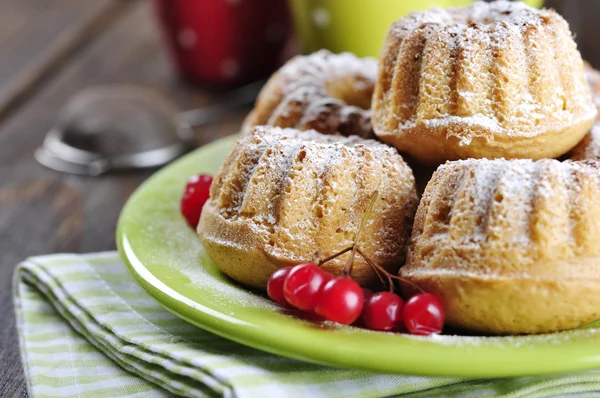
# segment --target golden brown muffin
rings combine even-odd
[[[377,74],[377,61],[371,58],[359,58],[349,53],[333,54],[325,49],[310,55],[294,57],[272,76],[259,95],[254,109],[245,120],[242,131],[247,132],[254,126],[265,125],[306,130],[313,129],[324,134],[340,133],[347,136],[356,135],[366,138],[374,137],[371,124],[371,100]]]
[[[449,160],[469,158],[529,158],[536,159],[561,156],[575,146],[589,130],[597,112],[590,98],[590,92],[585,80],[583,63],[566,21],[553,10],[538,10],[518,2],[497,1],[492,3],[476,2],[466,8],[443,10],[439,9],[413,14],[394,23],[390,29],[381,54],[379,75],[374,95],[372,121],[376,135],[384,141],[413,156],[423,163],[436,164]]]
[[[550,160],[481,160],[451,161],[439,167],[427,187],[417,212],[406,264],[400,271],[400,276],[441,298],[445,305],[448,325],[479,332],[497,334],[522,334],[550,332],[578,327],[600,318],[600,161],[577,162]],[[406,282],[402,287],[405,293],[415,292]]]
[[[264,289],[269,277],[278,268],[312,261],[317,251],[323,256],[332,254],[346,247],[350,244],[374,192],[379,191],[379,197],[361,235],[360,246],[374,260],[393,273],[403,264],[410,229],[418,201],[412,172],[395,149],[371,140],[322,134],[312,131],[301,131],[262,126],[255,128],[251,135],[240,140],[226,159],[211,187],[211,196],[202,211],[198,232],[207,252],[223,273],[246,285]],[[376,281],[376,276],[364,261],[357,256],[352,275],[360,284],[369,285]],[[324,269],[335,274],[343,268],[349,257],[348,253],[324,265]]]

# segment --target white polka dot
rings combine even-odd
[[[319,27],[327,27],[330,23],[331,19],[331,15],[327,9],[323,8],[317,8],[313,10],[313,14],[312,15],[314,23]]]
[[[196,45],[197,41],[197,36],[194,30],[190,28],[182,28],[179,32],[178,37],[178,41],[181,47],[185,49],[192,49]]]
[[[238,76],[240,72],[240,66],[238,62],[234,59],[232,58],[228,58],[221,63],[220,68],[221,73],[223,77],[231,79],[232,78],[234,78]]]

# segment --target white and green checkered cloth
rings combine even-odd
[[[136,284],[115,252],[85,255],[62,254],[30,258],[18,266],[15,276],[14,294],[22,357],[31,396],[119,397],[124,396],[157,397],[179,395],[196,397],[213,396],[240,397],[376,397],[391,396],[448,397],[483,396],[520,397],[545,397],[563,394],[583,393],[590,396],[600,396],[600,370],[561,375],[491,380],[472,380],[452,378],[376,374],[362,371],[329,368],[275,356],[231,342],[197,328],[181,320],[161,307]]]

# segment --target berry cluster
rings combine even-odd
[[[315,315],[337,323],[363,325],[372,330],[387,331],[397,331],[408,330],[411,334],[426,335],[441,332],[444,324],[444,309],[440,300],[431,294],[423,293],[414,296],[404,302],[402,298],[393,292],[394,286],[393,279],[400,279],[390,274],[367,257],[357,244],[361,231],[377,197],[375,191],[368,209],[354,238],[352,245],[327,258],[316,263],[310,263],[278,269],[271,277],[266,287],[269,297],[283,306],[296,308],[310,315]],[[209,198],[210,187],[213,179],[210,175],[197,175],[190,178],[181,201],[181,211],[190,226],[195,229],[198,224],[202,208]],[[374,292],[361,286],[350,277],[355,254],[360,255],[373,270],[385,286],[384,275],[390,291]],[[350,259],[339,277],[324,271],[320,266],[350,251]]]
[[[210,187],[212,183],[213,177],[209,175],[193,175],[188,181],[182,199],[181,198],[180,210],[190,227],[195,229],[198,225],[202,209],[209,198],[210,194]]]
[[[406,302],[398,295],[389,291],[375,292],[361,287],[357,282],[344,275],[337,278],[321,269],[317,264],[309,263],[290,267],[281,268],[272,275],[267,286],[267,291],[270,298],[286,307],[294,307],[308,313],[314,313],[328,320],[347,325],[361,323],[369,329],[383,331],[402,331],[404,326],[411,334],[424,335],[441,332],[444,324],[444,309],[440,300],[433,295],[425,293],[414,295]]]
[[[352,245],[317,263],[309,263],[282,268],[275,272],[268,281],[267,292],[270,298],[284,306],[297,308],[310,314],[314,313],[328,320],[347,325],[361,323],[369,329],[383,331],[400,331],[404,328],[413,334],[428,335],[441,332],[444,324],[444,308],[438,297],[423,292],[413,296],[406,302],[398,295],[394,293],[394,279],[401,279],[392,275],[369,259],[357,244],[360,234],[377,197],[375,191],[368,209],[354,238]],[[354,258],[358,252],[385,285],[384,275],[387,279],[387,284],[390,291],[374,292],[362,287],[350,277]],[[324,271],[320,266],[329,261],[351,251],[350,259],[339,277],[335,277],[331,274]]]

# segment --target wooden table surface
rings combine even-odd
[[[57,112],[68,98],[83,88],[104,83],[134,83],[157,89],[171,97],[184,110],[210,103],[213,94],[177,80],[173,74],[158,35],[149,1],[81,0],[0,0],[0,285],[0,396],[27,396],[16,335],[11,283],[14,267],[27,256],[56,252],[89,252],[115,249],[114,231],[120,209],[133,190],[152,172],[131,172],[94,178],[63,174],[51,171],[37,164],[32,155],[55,120]],[[198,146],[237,131],[247,110],[231,114],[219,124],[197,131]]]
[[[130,194],[151,172],[130,172],[93,178],[62,174],[48,170],[37,164],[32,155],[55,120],[57,112],[68,98],[83,88],[104,83],[135,83],[154,88],[169,95],[183,110],[209,103],[215,94],[177,80],[173,75],[160,43],[149,1],[88,0],[0,0],[0,285],[0,397],[27,396],[18,347],[12,298],[11,281],[14,267],[27,256],[56,252],[88,252],[115,249],[114,232],[119,211]],[[585,56],[600,66],[600,52],[595,52],[598,26],[590,15],[600,15],[600,2],[595,0],[548,1],[575,20],[577,33]],[[196,132],[198,146],[237,131],[246,111],[231,114],[217,125]],[[583,5],[596,9],[596,13],[581,13],[576,10]]]

